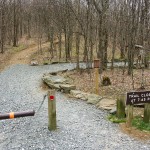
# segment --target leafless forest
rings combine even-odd
[[[37,37],[37,39],[40,46],[42,39],[45,39],[50,42],[49,51],[53,58],[56,48],[60,59],[64,53],[65,55],[65,60],[68,61],[72,59],[72,48],[75,44],[75,57],[77,64],[77,68],[79,68],[79,58],[82,52],[82,61],[92,62],[94,58],[99,58],[102,71],[107,67],[108,53],[108,45],[111,44],[111,50],[112,55],[111,62],[112,68],[115,57],[116,48],[119,49],[120,58],[128,60],[128,74],[132,73],[134,59],[138,52],[136,49],[135,44],[145,48],[144,66],[147,67],[149,58],[147,54],[150,47],[150,0],[0,0],[0,52],[5,53],[7,45],[13,45],[14,47],[18,46],[18,41],[25,35],[28,39]],[[38,50],[42,52],[42,48]]]

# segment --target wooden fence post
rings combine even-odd
[[[149,123],[150,121],[150,103],[146,103],[145,105],[144,112],[144,116],[143,120],[145,123]]]
[[[133,105],[127,105],[127,127],[131,127],[132,126],[133,112]]]
[[[56,130],[57,129],[56,116],[56,103],[55,90],[52,90],[48,91],[48,128],[51,132],[51,130]]]
[[[122,94],[118,96],[117,99],[117,117],[120,118],[125,118],[125,96],[126,95]]]

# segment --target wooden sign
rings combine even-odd
[[[126,105],[131,105],[145,103],[150,103],[150,91],[143,91],[141,92],[131,92],[127,93],[127,98]]]
[[[100,61],[101,60],[97,59],[95,60],[94,61],[94,68],[99,68],[100,66]]]

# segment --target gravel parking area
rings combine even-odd
[[[66,98],[62,93],[57,93],[57,118],[58,130],[50,132],[47,127],[48,125],[47,102],[46,100],[40,112],[33,117],[24,118],[20,118],[12,120],[6,120],[0,121],[0,150],[75,150],[73,149],[82,150],[132,150],[130,149],[139,150],[150,150],[150,142],[146,143],[139,141],[135,140],[124,134],[119,130],[118,125],[110,123],[107,119],[107,113],[98,109],[96,109],[94,105],[89,105],[82,101],[73,100]],[[75,65],[69,64],[57,64],[55,65],[41,66],[33,67],[26,65],[16,65],[9,68],[5,71],[0,74],[0,113],[2,113],[14,111],[37,110],[41,102],[46,91],[42,91],[40,87],[42,81],[41,80],[42,74],[59,70],[73,69]]]

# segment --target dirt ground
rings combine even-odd
[[[123,133],[127,134],[132,137],[137,139],[140,140],[146,141],[150,139],[150,133],[147,131],[148,132],[144,131],[137,130],[137,129],[133,127],[131,128],[127,128],[125,123],[121,123],[123,124],[120,124],[120,129]]]
[[[136,90],[141,87],[142,79],[142,71],[141,69],[137,70],[134,70],[134,76],[132,81],[132,77],[127,75],[127,69],[124,74],[124,76],[122,69],[115,68],[117,69],[111,70],[109,69],[105,71],[100,75],[99,86],[99,94],[102,96],[104,96],[116,98],[117,95],[131,91]],[[89,74],[87,71],[83,70],[77,72],[76,70],[65,73],[64,76],[69,77],[77,87],[77,89],[86,92],[95,93],[95,87],[96,83],[94,82],[97,82],[95,78],[95,70],[93,69],[91,69]],[[145,89],[150,89],[150,70],[148,69],[146,70],[144,70],[144,74],[143,79]],[[102,81],[103,77],[109,77],[111,82],[111,85],[107,86],[102,86]],[[134,88],[133,90],[133,86],[134,84]]]
[[[12,50],[7,51],[3,54],[0,53],[0,72],[4,70],[8,67],[12,65],[19,64],[30,64],[31,61],[35,54],[36,53],[38,53],[38,46],[34,44],[36,43],[34,42],[31,43],[25,48],[17,52],[18,51]],[[44,48],[48,47],[49,43],[47,42],[42,44],[42,48]]]

